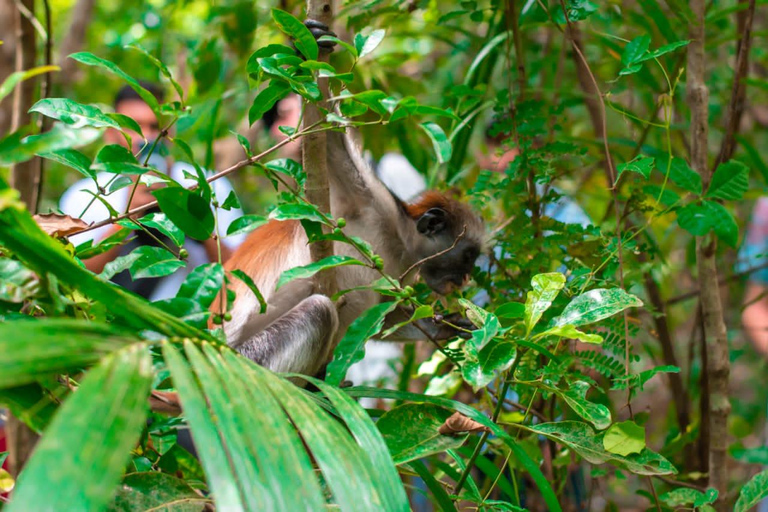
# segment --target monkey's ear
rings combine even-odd
[[[433,236],[443,231],[447,226],[447,215],[446,211],[440,208],[431,208],[424,213],[417,221],[417,230],[422,234],[428,236]]]

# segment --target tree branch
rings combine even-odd
[[[708,363],[707,373],[708,385],[702,392],[709,400],[709,486],[718,490],[720,497],[716,503],[717,510],[723,512],[728,509],[725,499],[728,491],[728,462],[727,458],[728,436],[727,421],[730,410],[728,387],[730,369],[728,343],[719,289],[716,256],[716,238],[711,235],[696,238],[696,254],[701,293],[701,302],[706,352]],[[690,34],[691,42],[688,48],[688,67],[687,94],[691,116],[691,156],[692,166],[701,176],[704,189],[708,186],[712,174],[707,164],[708,156],[708,107],[709,93],[706,83],[705,21],[706,0],[690,0],[690,6],[694,15],[691,21]]]
[[[302,138],[302,164],[307,176],[305,184],[305,193],[308,200],[324,213],[331,212],[329,182],[327,165],[326,136],[325,132],[318,132]],[[333,11],[332,0],[307,0],[307,17],[331,26],[333,19]],[[330,297],[336,293],[337,287],[335,269],[331,268],[318,273],[313,279],[318,292]],[[316,262],[333,255],[333,242],[329,240],[316,241],[310,245],[310,250],[312,261]],[[306,104],[304,114],[304,125],[308,126],[323,121],[323,117],[319,108],[313,104]],[[318,78],[318,85],[324,98],[329,98],[328,78]],[[327,60],[327,55],[321,54],[319,60]],[[320,105],[325,108],[326,104],[324,100]]]

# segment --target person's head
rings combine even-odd
[[[281,125],[296,128],[300,118],[301,112],[301,98],[296,94],[291,94],[277,102],[270,110],[265,113],[262,119],[266,130],[275,141],[280,142],[288,137],[278,129]],[[285,157],[298,160],[300,156],[300,152],[301,144],[299,140],[295,140],[280,148],[280,154]]]
[[[505,146],[505,140],[509,139],[509,134],[495,124],[498,122],[494,120],[486,127],[485,134],[485,141],[488,153],[479,156],[478,161],[482,168],[496,172],[504,173],[507,169],[510,163],[518,156],[519,152],[517,148]]]
[[[137,122],[147,140],[154,140],[160,133],[159,122],[155,114],[149,106],[134,89],[125,84],[115,95],[113,106],[116,113],[128,116]],[[154,96],[161,103],[164,98],[164,93],[161,87],[157,84],[149,82],[140,81],[140,85]],[[114,144],[127,145],[125,139],[117,130],[109,129],[105,135],[106,142]],[[139,146],[143,145],[140,136],[136,133],[128,131],[135,144]]]

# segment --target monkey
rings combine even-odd
[[[242,281],[231,284],[236,296],[231,312],[231,320],[223,324],[227,343],[245,357],[275,372],[289,372],[315,375],[325,366],[333,350],[351,323],[365,311],[381,301],[381,296],[373,290],[357,290],[347,293],[339,308],[326,296],[316,293],[312,279],[296,279],[275,290],[276,282],[283,271],[311,263],[307,236],[299,221],[271,221],[254,230],[225,264],[226,271],[239,269],[251,276],[267,303],[266,313],[260,314],[256,297]],[[350,131],[326,131],[326,156],[329,175],[331,216],[346,218],[345,234],[365,239],[384,262],[383,272],[397,277],[419,263],[419,273],[429,287],[437,293],[445,295],[465,284],[483,245],[485,227],[481,219],[465,204],[439,192],[429,190],[411,204],[403,203],[380,181],[362,156]],[[436,340],[448,339],[458,334],[456,329],[431,317],[400,328],[388,339],[392,341],[420,341],[429,336]],[[381,276],[373,267],[349,265],[335,268],[339,290],[346,290],[370,284]],[[349,244],[334,241],[334,253],[359,257],[357,250]],[[385,326],[408,320],[407,312],[395,310],[385,319]],[[315,26],[313,32],[316,37],[327,33]]]

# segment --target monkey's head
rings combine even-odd
[[[409,215],[415,222],[418,234],[414,249],[414,256],[419,260],[425,260],[420,266],[420,272],[427,285],[439,294],[447,294],[463,286],[467,281],[476,261],[482,250],[485,231],[483,221],[467,205],[437,192],[427,192],[416,202],[406,207]]]

